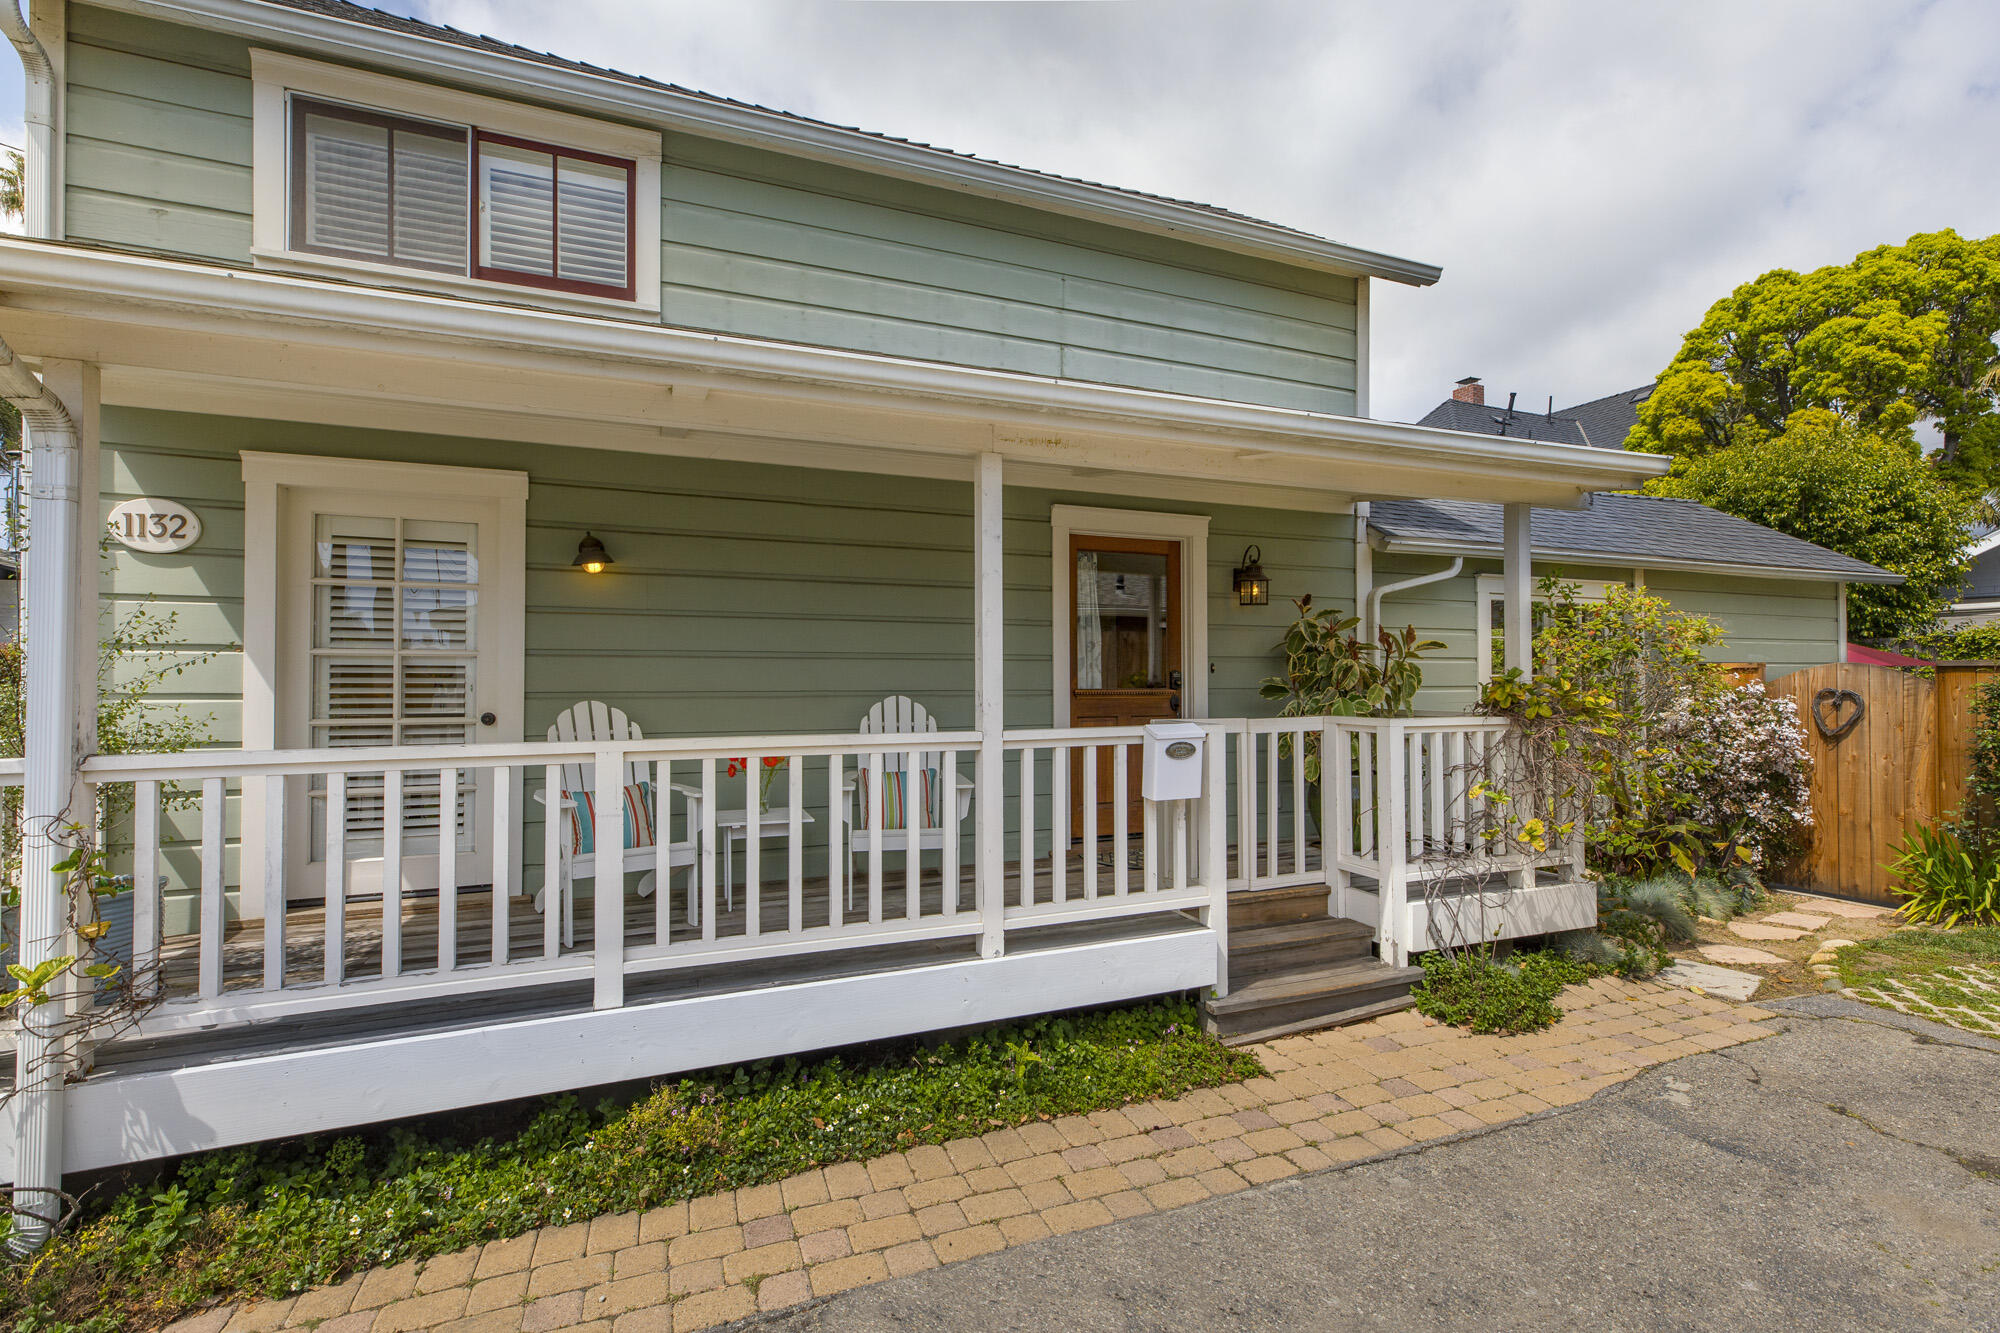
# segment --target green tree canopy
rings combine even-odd
[[[1902,586],[1850,585],[1849,635],[1859,638],[1890,638],[1928,630],[1959,585],[1965,566],[1968,505],[1926,462],[1908,434],[1892,438],[1866,432],[1827,409],[1808,409],[1795,413],[1782,431],[1681,461],[1674,474],[1651,483],[1649,493],[1695,500],[1904,575]]]
[[[1971,241],[1945,229],[1863,252],[1850,263],[1802,273],[1773,269],[1714,304],[1661,376],[1626,444],[1628,448],[1687,457],[1772,438],[1802,409],[1825,409],[1843,421],[1886,439],[1895,439],[1920,419],[1935,422],[1943,443],[1933,460],[1942,475],[1970,494],[2000,483],[2000,415],[1996,415],[1996,386],[1987,375],[2000,329],[2000,235]]]

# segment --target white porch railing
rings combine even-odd
[[[1140,766],[1127,757],[1142,729],[1007,732],[1009,829],[991,831],[994,878],[978,875],[983,845],[969,801],[958,800],[982,741],[978,732],[697,739],[92,757],[83,771],[95,787],[130,786],[133,814],[111,836],[132,874],[133,968],[157,982],[163,1000],[138,1027],[143,1036],[403,1001],[432,1001],[534,985],[589,982],[596,1008],[623,1006],[628,982],[670,969],[974,936],[998,942],[1009,928],[1194,910],[1222,936],[1226,909],[1224,770],[1227,727],[1211,728],[1203,799],[1145,806],[1126,827]],[[594,794],[598,866],[654,876],[650,905],[626,892],[595,892],[572,940],[557,893],[546,893],[539,918],[527,905],[579,859],[560,793],[572,785]],[[909,780],[906,820],[917,836],[853,840],[853,828],[884,828],[885,779],[900,758]],[[621,833],[628,769],[652,791],[657,833],[650,848]],[[1094,828],[1099,803],[1084,801],[1081,827],[1071,828],[1071,774],[1107,777],[1111,828]],[[232,902],[243,875],[235,862],[261,844],[250,867],[269,909]],[[764,759],[782,760],[767,815],[756,816]],[[170,933],[164,879],[194,903]],[[1109,857],[1071,844],[1109,833]]]
[[[1375,881],[1379,956],[1401,966],[1413,951],[1433,946],[1410,930],[1409,890],[1412,883],[1430,875],[1467,884],[1498,875],[1514,886],[1528,882],[1537,869],[1562,865],[1581,871],[1580,843],[1553,840],[1540,852],[1508,832],[1529,797],[1513,791],[1514,814],[1503,811],[1490,787],[1506,788],[1513,767],[1512,722],[1506,718],[1454,717],[1325,718],[1324,761],[1331,853],[1328,875],[1335,914],[1351,914],[1354,876]]]
[[[1313,810],[1305,763],[1308,744],[1316,744],[1327,720],[1320,717],[1248,719],[1230,724],[1235,731],[1236,849],[1234,876],[1237,887],[1258,890],[1327,882],[1322,857],[1319,813]]]

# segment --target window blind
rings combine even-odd
[[[469,187],[466,132],[341,108],[302,103],[296,105],[295,241],[305,248],[409,265],[463,271],[467,261]]]

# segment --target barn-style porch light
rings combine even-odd
[[[602,542],[588,531],[579,544],[573,567],[581,569],[590,574],[598,574],[614,562]]]
[[[1268,604],[1269,585],[1268,578],[1261,564],[1261,550],[1257,545],[1247,547],[1242,557],[1243,565],[1233,571],[1233,585],[1241,606],[1259,606]]]

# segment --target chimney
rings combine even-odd
[[[1484,405],[1484,388],[1479,377],[1467,377],[1458,381],[1452,395],[1454,400],[1477,405]]]

